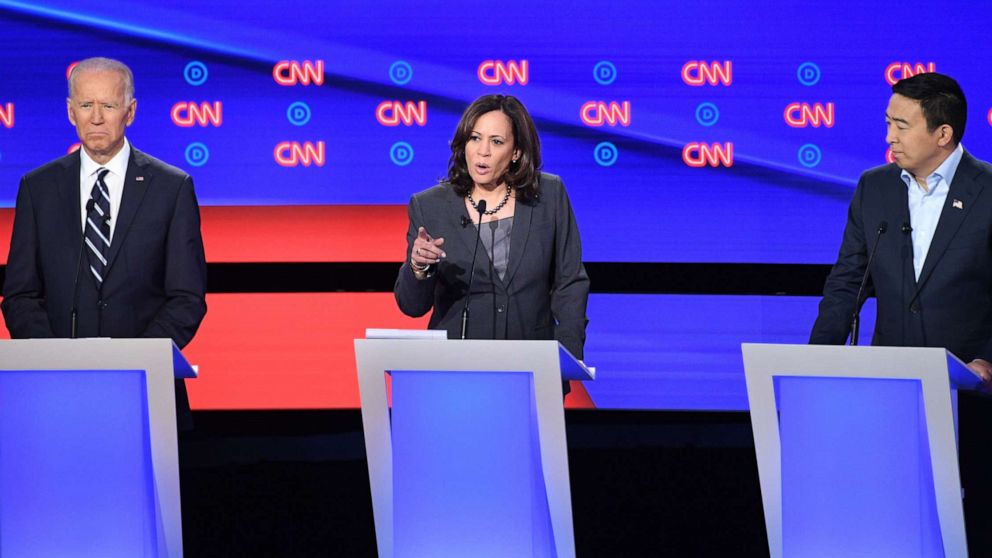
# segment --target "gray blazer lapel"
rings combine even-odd
[[[143,154],[132,147],[131,155],[129,161],[124,182],[123,196],[108,256],[108,260],[105,270],[105,278],[109,274],[143,199],[149,183],[154,179],[149,173],[148,163]]]
[[[959,229],[971,211],[974,206],[974,201],[982,191],[983,185],[975,178],[983,172],[973,161],[969,153],[964,153],[949,189],[945,203],[942,209],[938,224],[919,278],[916,291],[913,298],[917,297],[921,289],[934,270]]]
[[[466,208],[464,199],[455,192],[451,185],[447,186],[449,194],[448,198],[449,208],[448,215],[455,215],[460,222],[467,222],[464,220],[474,221],[474,219],[470,219],[468,211]],[[457,236],[464,245],[470,256],[475,248],[478,233],[478,229],[472,225],[456,226]]]
[[[515,204],[513,224],[510,241],[510,249],[508,259],[508,268],[503,283],[507,286],[511,284],[513,277],[517,270],[523,258],[530,230],[531,230],[531,223],[534,211],[533,205],[527,203],[523,203],[518,200]]]

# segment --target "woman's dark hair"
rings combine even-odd
[[[470,192],[474,184],[468,170],[465,149],[477,120],[483,115],[492,111],[500,111],[508,117],[512,125],[514,148],[520,152],[520,156],[515,163],[511,162],[503,178],[507,185],[515,189],[518,200],[530,202],[538,198],[538,176],[541,166],[540,141],[533,121],[526,109],[518,99],[508,95],[495,94],[480,97],[465,110],[457,127],[450,145],[452,152],[449,162],[447,180],[458,194],[464,197]]]
[[[902,79],[892,86],[893,93],[919,101],[927,124],[928,132],[932,133],[940,126],[946,124],[953,129],[953,140],[955,146],[961,142],[965,128],[967,115],[967,104],[962,89],[954,79],[946,75],[935,73],[920,73],[908,78]]]

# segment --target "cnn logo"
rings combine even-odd
[[[583,104],[580,110],[580,118],[584,124],[588,126],[597,127],[607,124],[614,127],[619,124],[625,127],[629,126],[631,122],[631,104],[628,100],[621,103],[614,101],[608,103],[601,101],[590,101]]]
[[[415,123],[420,126],[425,126],[427,122],[427,102],[422,100],[417,102],[411,101],[404,103],[397,101],[387,101],[380,102],[375,111],[377,121],[382,125],[387,126],[399,126],[401,123],[406,126],[411,126]]]
[[[819,127],[823,126],[830,128],[834,126],[835,120],[834,103],[829,102],[824,105],[816,102],[812,105],[805,103],[795,102],[790,104],[784,109],[784,115],[785,122],[791,127],[798,128],[811,127]]]
[[[934,62],[920,63],[919,62],[914,65],[906,62],[893,62],[886,67],[885,72],[885,80],[889,85],[893,85],[902,79],[908,78],[921,73],[931,73],[936,72],[936,67]]]
[[[326,158],[325,141],[317,141],[316,144],[309,142],[302,143],[296,142],[285,141],[276,145],[273,153],[276,163],[284,167],[310,166],[314,165],[319,166],[324,166]]]
[[[733,79],[732,62],[728,60],[721,63],[716,61],[711,62],[699,61],[690,61],[683,65],[681,72],[683,82],[688,85],[696,87],[708,84],[713,86],[720,85],[728,86],[732,84]]]
[[[729,142],[721,144],[717,143],[710,144],[699,142],[693,142],[685,145],[682,151],[682,157],[683,161],[688,167],[699,168],[707,166],[714,167],[733,167],[733,143]]]
[[[222,102],[218,101],[212,103],[204,102],[198,104],[193,102],[182,101],[176,103],[172,108],[170,112],[171,119],[176,126],[183,127],[192,127],[198,125],[202,127],[210,126],[219,127],[223,124],[222,106]]]
[[[320,60],[312,61],[306,60],[302,62],[284,60],[275,64],[273,68],[272,75],[276,83],[283,86],[307,85],[323,85],[325,80],[324,67],[324,61]]]
[[[9,129],[14,127],[14,104],[9,102],[3,105],[0,105],[0,124]]]
[[[494,86],[503,84],[510,85],[516,84],[523,85],[527,85],[529,81],[529,62],[526,60],[516,61],[486,60],[480,64],[477,71],[477,75],[480,82],[486,85]]]

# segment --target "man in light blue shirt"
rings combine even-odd
[[[851,333],[852,317],[861,301],[856,297],[865,272],[870,276],[869,290],[877,297],[877,315],[873,345],[945,347],[964,361],[988,384],[992,382],[992,182],[992,166],[971,156],[961,145],[967,117],[967,105],[961,88],[953,78],[935,73],[924,73],[896,82],[885,114],[888,143],[895,163],[866,171],[861,177],[851,205],[838,259],[828,278],[809,342],[817,344],[843,344]],[[868,270],[869,243],[876,254]]]
[[[908,188],[908,204],[910,216],[915,276],[918,281],[926,257],[955,172],[964,152],[962,144],[958,144],[952,153],[927,177],[919,180],[908,170],[902,170],[901,176]]]

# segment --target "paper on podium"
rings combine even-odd
[[[427,339],[447,339],[447,330],[395,329],[366,328],[366,339],[416,339],[420,340]]]

